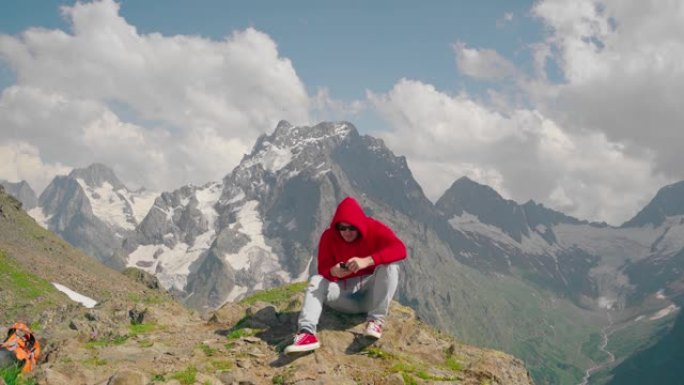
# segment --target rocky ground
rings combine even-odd
[[[45,346],[45,352],[37,370],[29,377],[40,385],[159,385],[287,384],[501,384],[512,385],[533,383],[522,361],[500,352],[463,345],[417,321],[413,310],[394,303],[384,336],[376,342],[362,335],[365,324],[363,316],[346,315],[327,309],[322,319],[319,334],[322,346],[318,351],[287,357],[280,352],[291,340],[302,293],[282,296],[290,287],[267,292],[237,304],[228,304],[217,311],[201,317],[163,299],[148,298],[141,301],[112,301],[101,304],[92,309],[64,309],[43,320],[44,325],[36,333]]]

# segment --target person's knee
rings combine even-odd
[[[313,275],[309,280],[307,291],[319,297],[323,295],[324,297],[326,292],[327,294],[329,281],[320,275]]]
[[[319,274],[311,276],[308,282],[309,283],[309,287],[318,287],[324,279],[325,278],[321,275],[317,275]]]
[[[399,271],[399,263],[394,262],[396,263],[384,264],[378,265],[375,270],[375,274],[377,275],[388,276],[394,276],[398,277]]]

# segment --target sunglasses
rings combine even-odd
[[[341,225],[339,224],[335,226],[338,231],[357,231],[357,229],[355,226],[351,225]]]

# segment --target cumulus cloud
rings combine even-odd
[[[514,75],[516,71],[515,66],[509,61],[492,49],[482,49],[468,48],[463,42],[458,42],[452,46],[456,54],[456,61],[459,72],[477,79],[486,80],[495,80],[505,78]]]
[[[454,49],[459,72],[477,79],[489,81],[511,78],[516,89],[507,89],[505,93],[488,89],[489,100],[464,94],[452,95],[431,85],[403,79],[385,94],[371,94],[370,99],[393,129],[383,136],[398,153],[405,155],[429,196],[435,200],[458,176],[467,175],[520,202],[530,198],[577,217],[619,224],[636,214],[662,186],[684,178],[680,145],[684,140],[684,112],[679,101],[684,79],[684,3],[607,0],[543,0],[535,3],[532,12],[545,26],[546,36],[528,46],[533,73],[523,73],[494,50],[468,47],[460,41],[455,44]]]
[[[141,34],[119,14],[119,5],[112,0],[104,0],[61,8],[71,26],[72,31],[29,29],[17,36],[0,35],[0,57],[16,73],[17,83],[3,92],[0,102],[0,146],[12,141],[31,144],[38,162],[52,172],[69,167],[83,167],[96,161],[111,165],[124,181],[157,189],[171,189],[190,182],[197,183],[220,179],[234,167],[259,134],[271,131],[281,118],[297,124],[309,123],[310,99],[290,60],[279,56],[277,45],[267,34],[251,28],[235,32],[219,41],[193,36],[164,36],[158,33]],[[39,185],[45,184],[35,178],[28,183]]]
[[[590,129],[605,133],[609,139],[629,146],[630,151],[649,151],[655,155],[655,169],[668,175],[673,179],[684,179],[684,171],[681,167],[681,150],[679,144],[684,141],[684,132],[681,128],[684,112],[679,102],[684,83],[684,3],[675,1],[657,2],[643,1],[597,1],[587,0],[570,2],[546,0],[537,4],[533,11],[547,26],[550,34],[545,42],[536,46],[544,63],[552,62],[562,70],[564,81],[559,84],[550,84],[546,89],[553,89],[553,98],[548,101],[548,93],[542,96],[540,105],[547,106],[544,112],[572,130]],[[555,50],[557,55],[544,54]]]
[[[523,202],[531,199],[583,219],[604,220],[617,224],[626,219],[625,212],[634,213],[643,203],[643,186],[660,186],[667,180],[653,171],[653,154],[630,155],[623,145],[609,141],[604,134],[592,131],[570,132],[536,110],[517,109],[505,115],[477,103],[466,95],[449,95],[428,84],[404,79],[399,82],[386,94],[370,94],[370,100],[395,129],[383,135],[389,146],[397,153],[406,156],[410,166],[429,197],[435,201],[453,181],[464,175],[492,187],[508,198]]]
[[[23,180],[28,180],[33,181],[32,187],[34,190],[38,188],[42,190],[51,180],[57,174],[63,174],[68,172],[69,168],[58,162],[54,164],[44,164],[40,157],[38,149],[30,144],[25,142],[6,141],[5,143],[0,144],[0,175],[2,175],[2,179],[15,183]]]

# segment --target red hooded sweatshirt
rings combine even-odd
[[[352,257],[363,257],[372,256],[374,265],[345,277],[345,279],[359,276],[372,274],[377,265],[395,262],[406,258],[406,249],[404,244],[394,233],[390,228],[381,222],[371,217],[367,217],[358,202],[353,197],[347,197],[339,204],[329,227],[323,233],[319,242],[318,257],[318,273],[331,281],[335,281],[339,279],[331,275],[330,271],[333,266],[341,262],[345,262]],[[341,221],[355,226],[359,232],[358,238],[351,242],[346,242],[342,237],[336,226]]]

